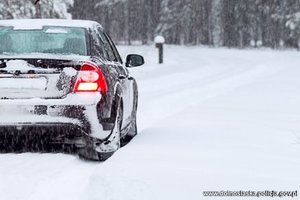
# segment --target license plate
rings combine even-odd
[[[42,77],[38,77],[40,78],[0,78],[0,89],[26,89],[41,90],[45,90],[46,88],[47,82],[46,78]]]

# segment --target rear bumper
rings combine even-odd
[[[97,106],[101,99],[101,93],[82,93],[78,94],[70,94],[61,99],[42,99],[38,98],[28,99],[0,99],[0,135],[9,132],[20,135],[20,132],[25,133],[31,136],[36,133],[44,133],[44,137],[48,138],[50,137],[55,138],[56,134],[61,135],[72,136],[70,135],[89,137],[101,140],[107,138],[108,132],[103,130],[102,126],[99,122],[97,112]]]

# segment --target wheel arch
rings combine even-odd
[[[114,88],[114,92],[112,98],[110,109],[110,118],[113,120],[116,114],[116,109],[117,109],[119,105],[117,104],[121,103],[123,107],[124,105],[122,97],[122,88],[120,84],[121,83],[117,83]]]

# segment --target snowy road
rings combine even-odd
[[[0,200],[7,200],[100,200],[152,200],[179,199],[196,200],[203,199],[202,192],[208,190],[296,190],[300,191],[300,62],[300,52],[288,51],[272,51],[236,50],[187,47],[166,47],[165,65],[156,65],[157,53],[153,47],[120,47],[122,54],[135,52],[143,54],[148,62],[145,66],[131,70],[138,80],[140,93],[138,122],[139,134],[130,144],[120,150],[110,159],[103,163],[85,162],[72,155],[54,154],[0,154]]]

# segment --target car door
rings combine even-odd
[[[130,121],[131,115],[131,109],[132,105],[131,100],[132,100],[131,95],[132,86],[128,70],[123,64],[119,54],[118,53],[114,45],[107,34],[105,33],[100,29],[98,31],[103,42],[104,46],[104,50],[106,53],[107,60],[109,61],[108,64],[111,69],[116,71],[118,75],[118,82],[120,83],[122,91],[123,107],[123,119],[122,128],[126,127]]]
[[[120,66],[121,67],[125,70],[126,70],[127,76],[127,81],[129,85],[129,90],[127,91],[129,96],[128,105],[129,113],[130,111],[128,118],[129,116],[129,123],[131,119],[131,114],[133,110],[134,106],[133,104],[134,104],[135,97],[134,88],[135,80],[132,76],[130,72],[123,62],[119,53],[116,47],[111,39],[109,35],[107,35],[104,31],[104,33],[107,37],[110,42],[112,47],[114,51],[116,56],[118,57]]]

